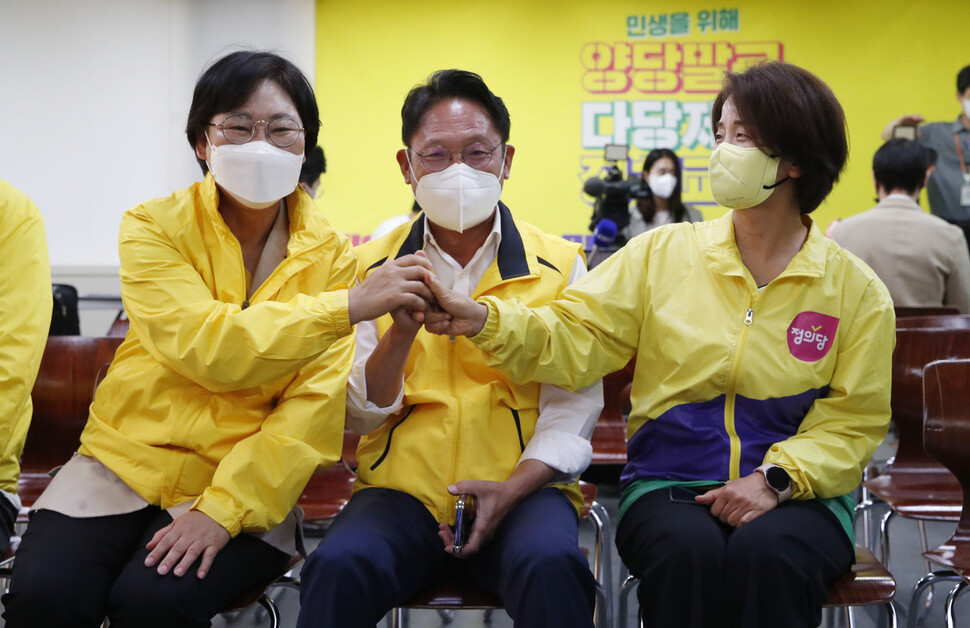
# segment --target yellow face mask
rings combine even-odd
[[[765,201],[777,186],[786,181],[788,177],[776,183],[776,179],[780,158],[770,156],[757,147],[742,147],[723,142],[716,147],[711,156],[709,164],[709,182],[714,199],[723,206],[735,209],[744,209],[756,206]]]

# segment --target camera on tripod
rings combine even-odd
[[[651,193],[649,187],[645,185],[639,176],[624,180],[622,170],[617,166],[617,162],[627,163],[628,149],[626,145],[607,144],[604,149],[604,158],[609,164],[604,178],[591,177],[584,184],[583,189],[585,193],[595,198],[592,217],[589,227],[590,231],[594,231],[603,219],[611,220],[619,231],[629,225],[629,205],[633,199],[649,197]]]

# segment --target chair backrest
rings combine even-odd
[[[948,306],[922,307],[902,307],[898,306],[894,308],[897,319],[905,317],[940,315],[956,315],[960,313],[958,307]]]
[[[924,328],[970,329],[970,315],[929,315],[925,316],[919,316],[898,318],[896,324],[897,329]]]
[[[962,488],[964,505],[970,502],[970,417],[970,359],[934,361],[925,367],[923,386],[925,396],[923,439],[925,449],[931,456],[939,461],[957,477]],[[964,506],[956,535],[970,540],[970,511]]]
[[[629,388],[632,382],[636,359],[635,355],[623,368],[607,375],[603,379],[604,407],[601,413],[600,420],[618,421],[623,423],[624,419],[623,414],[629,411]]]
[[[52,336],[48,339],[32,394],[33,416],[21,461],[21,471],[43,473],[65,462],[77,450],[80,434],[87,420],[99,373],[104,374],[123,338],[76,336]]]
[[[74,286],[67,284],[52,284],[53,308],[49,334],[53,336],[68,335],[80,335],[78,299],[78,293]]]
[[[897,430],[899,441],[897,453],[892,465],[892,470],[897,471],[911,468],[923,471],[936,469],[943,471],[935,460],[928,456],[923,448],[923,370],[926,365],[936,360],[970,358],[970,329],[917,328],[913,329],[898,329],[896,333],[897,344],[893,355],[892,378],[892,418]]]

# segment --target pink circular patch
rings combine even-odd
[[[795,317],[788,330],[787,338],[790,351],[795,358],[807,362],[817,361],[827,354],[834,342],[839,319],[834,317],[815,312],[807,311],[800,313]]]

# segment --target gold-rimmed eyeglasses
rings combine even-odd
[[[269,142],[280,148],[286,148],[296,143],[300,137],[301,133],[305,131],[295,120],[287,118],[281,118],[269,121],[259,120],[253,120],[247,116],[236,115],[227,117],[220,123],[210,123],[209,125],[220,129],[226,140],[233,144],[244,144],[252,140],[256,133],[257,127],[261,124],[266,127],[266,135]]]

